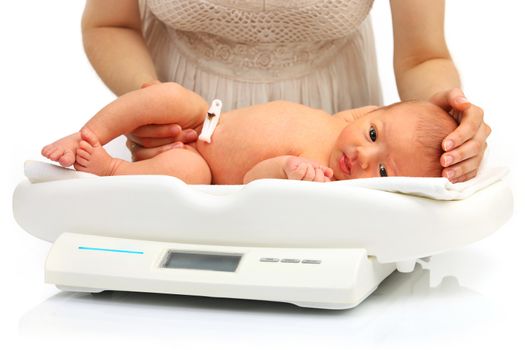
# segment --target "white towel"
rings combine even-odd
[[[468,181],[454,184],[450,182],[445,178],[393,177],[383,177],[338,181],[320,184],[320,185],[337,186],[355,186],[384,191],[401,193],[429,198],[439,200],[458,200],[467,198],[476,192],[502,179],[508,172],[508,168],[504,167],[482,167],[478,175],[474,178]],[[47,163],[38,161],[33,161],[27,160],[24,165],[25,174],[31,183],[35,183],[71,179],[92,178],[97,176],[92,174],[81,172]]]
[[[475,178],[465,182],[457,183],[452,183],[446,178],[441,177],[437,178],[423,177],[381,177],[361,179],[349,180],[334,182],[334,185],[349,185],[363,187],[371,189],[402,193],[439,200],[459,200],[464,199],[500,180],[509,172],[508,168],[504,167],[483,167]]]
[[[26,176],[31,183],[37,183],[53,181],[72,179],[88,178],[97,177],[97,176],[89,173],[77,171],[73,169],[67,168],[44,162],[31,160],[26,160],[24,164],[24,172]]]

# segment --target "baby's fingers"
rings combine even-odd
[[[306,173],[306,164],[304,163],[297,163],[297,159],[291,159],[287,165],[285,172],[287,176],[288,179],[295,180],[302,180],[304,177]]]
[[[318,182],[325,182],[325,178],[324,171],[321,167],[318,167],[314,169],[315,173],[314,179],[311,181]]]
[[[331,168],[322,166],[323,173],[325,177],[330,178],[333,176],[333,170]]]
[[[306,181],[314,181],[314,180],[316,176],[316,170],[312,164],[304,163],[300,165],[304,165],[306,169],[303,177],[301,180]]]

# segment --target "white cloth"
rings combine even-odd
[[[197,93],[209,101],[219,97],[223,102],[225,111],[233,109],[280,99],[300,103],[332,113],[365,105],[381,105],[382,101],[372,29],[368,16],[373,0],[201,0],[140,0],[144,37],[151,52],[160,81],[174,81]]]
[[[439,200],[459,200],[464,199],[500,180],[508,174],[508,168],[504,167],[486,167],[481,169],[476,177],[468,181],[457,183],[451,183],[447,178],[415,177],[380,177],[333,182],[334,185],[343,186],[357,186],[372,189],[414,195]]]
[[[383,177],[338,181],[327,183],[319,183],[320,186],[356,186],[376,190],[401,193],[429,198],[439,200],[460,200],[466,198],[501,179],[508,173],[508,169],[504,167],[484,167],[476,177],[466,182],[453,184],[445,178],[388,177]],[[79,172],[44,162],[27,160],[24,165],[24,171],[27,178],[33,183],[62,180],[90,178],[96,178],[97,176],[89,173]],[[214,186],[207,185],[207,192],[223,191],[225,187],[240,189],[242,186]],[[258,181],[269,181],[266,179]],[[270,181],[276,181],[272,178]]]

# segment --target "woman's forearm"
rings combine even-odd
[[[127,92],[140,88],[142,84],[156,80],[157,76],[155,70],[152,60],[141,34],[134,29],[114,27],[95,27],[83,29],[83,41],[86,54],[97,73],[107,86],[117,95],[121,95]]]
[[[445,4],[444,0],[421,1],[417,0],[390,0],[394,38],[394,66],[398,90],[401,100],[419,99],[424,100],[430,99],[435,93],[450,90],[456,87],[460,87],[460,79],[456,68],[450,54],[446,43],[444,30]]]
[[[142,35],[142,23],[138,0],[86,0],[86,4],[82,18],[82,29],[83,43],[87,56],[97,73],[107,86],[117,95],[121,95],[127,92],[141,88],[143,84],[157,79],[155,68]]]
[[[398,91],[401,100],[411,100],[413,99],[426,100],[430,99],[433,95],[439,92],[449,90],[455,87],[461,87],[461,83],[459,75],[453,61],[449,58],[432,58],[411,66],[407,67],[396,68],[396,79]]]

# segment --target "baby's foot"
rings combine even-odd
[[[44,147],[41,152],[43,156],[53,161],[59,162],[61,166],[68,167],[74,164],[76,151],[79,146],[81,139],[80,132],[76,132],[57,141]]]
[[[82,140],[80,142],[79,147],[76,151],[76,162],[74,166],[76,170],[92,173],[101,176],[109,176],[114,175],[121,161],[121,160],[111,157],[106,151],[100,143],[96,135],[87,128],[83,128],[81,131],[81,136]]]

